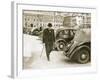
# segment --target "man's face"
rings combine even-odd
[[[53,27],[48,27],[50,29]]]

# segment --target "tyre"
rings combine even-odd
[[[56,44],[57,50],[61,51],[65,50],[66,44],[66,42],[62,41],[57,41]]]
[[[90,50],[86,48],[82,48],[80,49],[76,52],[74,56],[74,60],[78,62],[79,63],[84,64],[90,61]]]

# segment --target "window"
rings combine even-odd
[[[30,24],[31,27],[33,27],[33,24]]]

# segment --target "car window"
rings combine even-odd
[[[66,35],[68,35],[69,31],[67,30],[65,30],[64,33]]]
[[[60,30],[59,35],[62,35],[63,33],[63,31],[61,31]]]
[[[71,37],[72,36],[74,36],[74,33],[72,29],[70,32]]]

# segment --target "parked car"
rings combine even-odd
[[[40,28],[33,28],[30,33],[32,35],[39,36],[41,33],[43,29],[41,28],[43,27],[38,27]]]
[[[74,38],[75,33],[75,29],[70,29],[66,28],[68,29],[62,28],[60,30],[59,28],[56,32],[56,35],[55,46],[57,49],[58,50],[63,51],[68,43]]]
[[[65,56],[70,60],[72,60],[79,63],[83,64],[89,62],[91,59],[91,30],[89,29],[84,29],[76,31],[74,39],[70,42],[69,43],[66,47],[65,51],[64,52]]]

